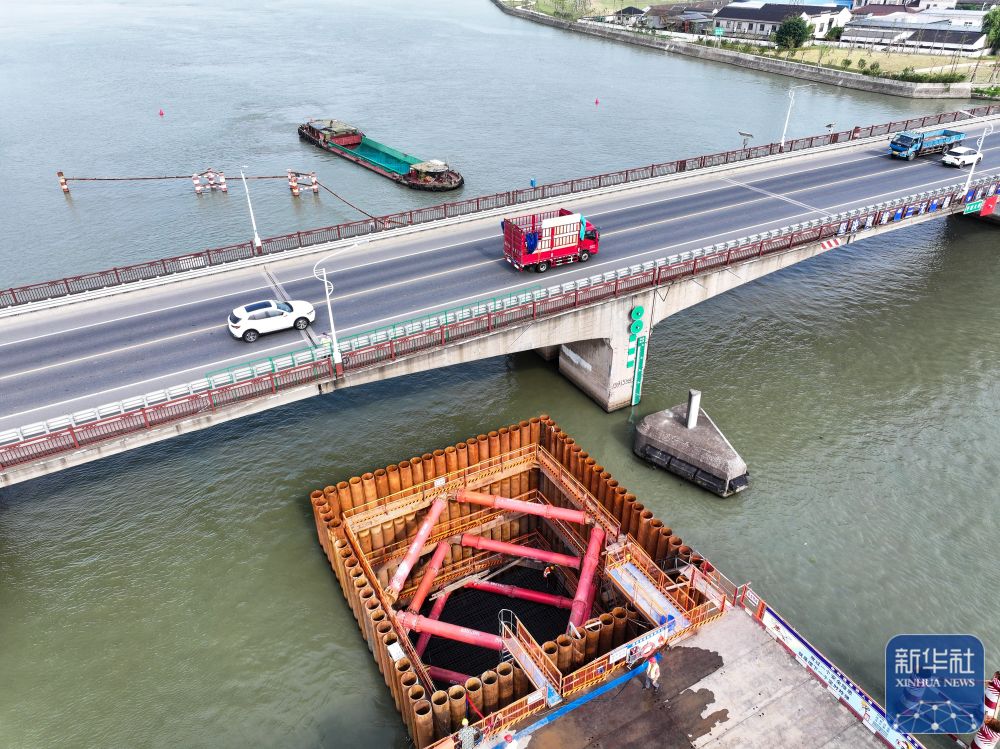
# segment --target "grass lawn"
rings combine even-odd
[[[527,7],[551,15],[556,15],[557,10],[574,15],[605,15],[613,13],[629,6],[643,8],[650,4],[646,2],[638,3],[622,2],[622,0],[589,0],[585,3],[574,0],[536,0],[523,4]],[[658,0],[658,4],[666,4],[672,0]],[[683,0],[675,0],[679,3]]]
[[[970,77],[975,73],[974,83],[982,83],[1000,80],[1000,58],[993,56],[980,59],[964,58],[953,59],[947,56],[894,52],[883,50],[838,48],[816,45],[795,50],[778,52],[772,49],[766,50],[771,57],[777,53],[780,58],[802,62],[819,63],[824,66],[843,69],[844,60],[851,60],[851,65],[846,70],[860,72],[859,64],[863,61],[865,68],[869,68],[876,62],[880,71],[887,73],[898,73],[909,67],[919,72],[958,72]]]

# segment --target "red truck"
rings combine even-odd
[[[598,253],[599,231],[581,214],[561,209],[507,219],[501,222],[504,241],[504,255],[506,260],[519,270],[533,269],[540,273],[546,272],[551,266],[575,262],[586,262],[593,255]]]

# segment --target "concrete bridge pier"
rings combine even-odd
[[[558,345],[543,346],[535,349],[535,351],[543,360],[550,362],[558,359],[561,347]]]
[[[563,344],[559,347],[559,371],[608,412],[631,406],[638,377],[640,388],[652,318],[652,306],[655,296],[653,290],[627,298],[622,298],[604,307],[607,337],[589,339]]]

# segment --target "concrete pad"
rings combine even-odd
[[[701,749],[769,749],[776,746],[882,747],[877,738],[819,682],[742,610],[731,610],[696,634],[668,650],[661,661],[661,686],[658,695],[642,689],[638,677],[576,709],[530,735],[530,749],[625,749],[655,746],[666,749],[694,747]]]

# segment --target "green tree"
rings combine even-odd
[[[811,34],[810,26],[802,17],[790,16],[782,22],[775,34],[775,41],[781,47],[788,49],[801,47],[804,42],[808,40]]]
[[[832,41],[839,41],[844,31],[843,27],[831,27],[826,33],[824,39]]]
[[[868,67],[868,74],[876,77],[880,74],[881,67],[879,62],[876,61],[871,63]]]
[[[982,30],[987,34],[987,43],[990,47],[992,52],[996,53],[1000,52],[1000,6],[994,6],[984,17],[982,23]]]

